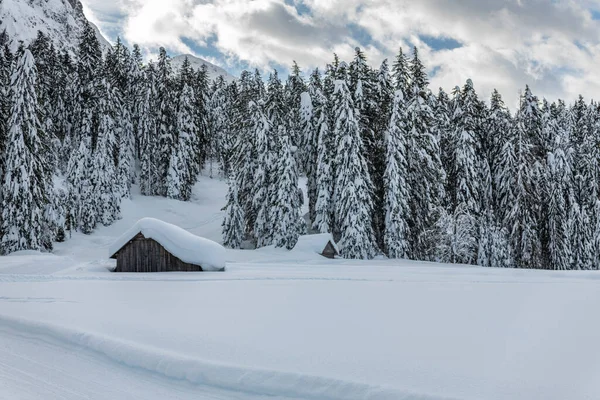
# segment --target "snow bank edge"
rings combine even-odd
[[[249,368],[219,364],[172,353],[126,341],[97,334],[73,329],[52,324],[5,316],[0,315],[0,329],[11,329],[29,334],[50,337],[64,343],[79,346],[103,355],[116,362],[130,367],[139,368],[162,375],[168,378],[185,380],[195,384],[237,391],[275,396],[297,397],[311,399],[339,399],[352,400],[356,399],[399,400],[452,400],[449,398],[408,392],[390,388],[303,374]]]

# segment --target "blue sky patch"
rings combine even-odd
[[[434,50],[451,50],[462,47],[462,43],[452,38],[446,37],[437,37],[424,35],[420,35],[419,37],[421,41],[422,41]]]

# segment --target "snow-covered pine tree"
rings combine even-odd
[[[513,131],[510,113],[498,91],[494,89],[490,99],[490,105],[485,124],[485,128],[491,141],[491,145],[487,157],[488,162],[493,178],[492,183],[493,201],[492,205],[495,211],[495,215],[498,221],[503,221],[508,211],[507,209],[501,207],[498,200],[502,195],[498,192],[499,176],[502,170],[500,163],[500,158],[504,144],[509,140],[510,136]]]
[[[275,173],[277,177],[277,182],[274,194],[274,208],[273,219],[271,225],[274,229],[273,242],[276,247],[283,247],[291,250],[296,244],[301,231],[301,226],[300,203],[298,193],[298,175],[295,156],[292,151],[293,147],[289,135],[284,134],[278,138],[280,143],[276,166]]]
[[[202,170],[207,159],[210,158],[210,177],[213,177],[213,161],[218,159],[217,154],[217,139],[212,133],[210,125],[211,120],[209,107],[210,95],[207,65],[202,65],[195,74],[192,87],[194,94],[194,122],[196,126],[196,133],[191,139],[194,151],[193,175],[195,179]]]
[[[453,132],[450,138],[450,147],[453,152],[448,177],[447,193],[451,202],[450,212],[454,219],[454,241],[459,239],[462,241],[453,243],[451,247],[455,252],[451,257],[451,263],[474,264],[477,260],[477,245],[479,238],[478,218],[480,217],[480,204],[481,188],[479,170],[481,163],[478,154],[480,149],[477,138],[478,122],[478,100],[471,80],[468,80],[461,92],[460,98],[454,103],[454,111],[452,119]],[[484,158],[486,164],[485,168],[489,168]]]
[[[386,218],[384,208],[384,177],[386,170],[386,155],[387,149],[386,138],[390,123],[394,100],[394,91],[387,59],[381,63],[379,70],[374,71],[374,75],[373,100],[374,98],[372,125],[374,134],[376,154],[372,155],[371,159],[373,163],[372,170],[372,178],[374,185],[374,204],[373,223],[378,247],[384,249],[384,240],[385,222]]]
[[[131,186],[135,179],[135,156],[136,152],[135,145],[135,137],[132,117],[130,113],[131,108],[126,101],[118,111],[117,109],[117,115],[119,123],[116,126],[118,133],[118,168],[117,175],[119,191],[121,196],[129,198],[131,194]]]
[[[589,109],[581,95],[578,100],[572,108],[571,112],[573,120],[571,137],[574,153],[573,158],[571,196],[569,202],[571,206],[571,210],[569,219],[572,224],[570,233],[572,253],[572,268],[577,270],[584,269],[592,269],[594,264],[594,233],[597,219],[596,212],[596,203],[598,194],[598,151],[593,136],[593,128],[590,123]]]
[[[287,120],[288,124],[288,134],[290,137],[291,145],[299,149],[303,143],[303,121],[306,121],[302,115],[302,111],[303,105],[301,101],[301,95],[306,92],[307,87],[302,76],[302,73],[298,65],[294,60],[291,71],[286,82],[285,91],[286,108],[288,112]],[[300,152],[294,152],[294,155],[297,159],[297,163],[301,164]]]
[[[409,62],[408,58],[404,54],[402,48],[400,48],[392,67],[392,74],[394,85],[395,90],[401,90],[405,95],[405,96],[411,92],[411,87],[410,83],[411,81],[409,67]]]
[[[434,109],[435,123],[435,127],[436,137],[439,143],[441,153],[440,158],[445,172],[446,170],[446,185],[445,189],[446,193],[450,193],[449,182],[451,181],[450,172],[452,168],[454,152],[452,148],[453,127],[451,123],[453,105],[457,101],[456,96],[460,96],[460,90],[455,90],[454,99],[452,102],[447,93],[440,87],[436,100]],[[448,208],[450,205],[448,201],[444,201],[444,206]]]
[[[102,65],[102,51],[93,27],[86,22],[81,33],[78,46],[77,75],[78,81],[75,86],[78,89],[77,100],[74,104],[75,108],[73,112],[74,116],[74,125],[72,143],[79,143],[80,139],[79,133],[83,129],[84,119],[87,113],[86,108],[93,110],[96,108],[96,96],[98,83],[100,75],[100,68]],[[92,144],[96,139],[95,128],[92,130]],[[97,123],[93,123],[94,128]]]
[[[213,155],[219,163],[222,172],[225,177],[230,177],[231,172],[232,153],[233,155],[235,141],[231,132],[227,129],[229,124],[226,118],[228,114],[226,110],[231,106],[228,104],[227,87],[224,77],[220,76],[213,83],[211,91],[212,93],[210,97],[208,105],[209,111],[209,119],[210,135],[214,144]]]
[[[536,218],[537,214],[536,208],[540,199],[536,198],[533,190],[534,180],[533,173],[536,162],[531,141],[531,136],[528,131],[532,114],[537,111],[537,99],[530,95],[529,89],[527,89],[528,95],[524,96],[513,127],[506,135],[507,140],[502,149],[500,160],[500,170],[498,176],[498,188],[500,209],[504,211],[504,223],[509,235],[509,242],[513,261],[518,268],[536,268],[536,254],[539,254],[541,246]]]
[[[547,268],[548,264],[548,214],[547,216],[549,198],[548,197],[547,156],[550,150],[550,145],[547,138],[543,137],[542,120],[542,112],[538,98],[533,95],[527,86],[522,100],[526,108],[521,108],[522,112],[517,116],[517,124],[522,126],[531,146],[533,164],[531,167],[532,186],[529,188],[532,192],[532,198],[537,200],[530,204],[534,217],[536,233],[536,239],[531,243],[534,245],[532,258],[533,264],[530,268]]]
[[[337,80],[335,84],[333,104],[333,113],[335,122],[333,135],[336,139],[336,146],[335,157],[333,161],[336,165],[336,170],[334,190],[334,234],[338,237],[341,248],[340,254],[345,258],[369,259],[374,257],[376,253],[375,240],[372,224],[373,203],[372,198],[373,189],[367,163],[364,157],[363,143],[360,133],[360,127],[358,117],[359,113],[355,106],[350,92],[345,80]]]
[[[553,148],[548,157],[548,184],[549,194],[548,225],[549,269],[556,270],[566,270],[571,268],[571,252],[569,210],[568,202],[571,191],[571,167],[572,163],[570,159],[571,153],[568,137],[568,131],[564,131],[558,120],[559,108],[554,104],[545,110],[543,130],[547,133],[544,136],[553,138]]]
[[[43,238],[46,225],[44,213],[51,199],[51,181],[49,168],[42,157],[45,146],[40,122],[38,118],[38,103],[36,91],[36,81],[37,75],[34,58],[30,50],[24,50],[17,62],[11,78],[11,106],[10,117],[7,125],[8,137],[5,154],[5,168],[2,185],[2,237],[0,241],[0,252],[4,254],[20,250],[41,250],[48,247]]]
[[[158,168],[160,179],[160,194],[166,197],[167,191],[167,178],[171,161],[171,156],[176,140],[174,129],[174,112],[173,89],[171,61],[164,48],[161,48],[156,68],[156,75],[155,79],[156,85],[156,118],[155,127],[157,132],[159,152],[155,168]]]
[[[397,90],[395,96],[389,128],[386,135],[386,168],[384,176],[384,209],[385,213],[384,246],[384,252],[391,258],[408,258],[410,253],[408,237],[409,233],[408,219],[409,215],[409,188],[406,180],[408,173],[407,152],[405,138],[406,132],[405,128],[406,118],[403,90]]]
[[[140,178],[139,180],[141,193],[147,196],[158,195],[160,187],[160,179],[157,167],[156,169],[158,154],[158,139],[156,133],[154,113],[153,112],[153,76],[152,69],[148,68],[146,72],[146,83],[145,92],[138,108],[138,115],[137,134],[140,150]]]
[[[192,188],[196,181],[197,161],[197,155],[194,148],[194,140],[198,135],[193,106],[194,94],[193,89],[184,82],[179,101],[176,122],[176,131],[178,134],[177,142],[172,151],[171,161],[167,178],[167,197],[180,200],[187,201],[191,198]]]
[[[224,209],[225,215],[222,226],[223,228],[223,244],[227,247],[235,249],[239,249],[244,239],[245,233],[245,220],[242,207],[240,203],[236,180],[233,176],[228,179],[229,187],[227,197],[228,202]]]
[[[321,76],[319,70],[315,69],[311,75],[307,92],[302,93],[301,97],[300,112],[302,143],[300,153],[301,164],[307,178],[307,193],[309,209],[309,219],[312,223],[315,219],[315,206],[317,197],[318,141],[318,128],[316,125],[315,110],[319,111],[321,104],[324,100]]]
[[[251,102],[249,106],[251,119],[250,126],[251,131],[255,136],[256,155],[257,157],[254,178],[253,182],[254,186],[251,192],[252,196],[253,212],[256,217],[253,227],[253,232],[257,243],[257,247],[264,247],[272,244],[273,236],[271,221],[269,221],[272,203],[271,194],[271,187],[272,171],[274,160],[270,142],[272,141],[271,134],[272,126],[265,114],[260,103]],[[248,153],[250,149],[246,148],[245,152]]]
[[[314,216],[312,228],[318,232],[323,233],[332,233],[333,224],[333,178],[332,169],[333,153],[335,149],[335,144],[331,136],[332,132],[330,122],[332,118],[331,111],[331,102],[326,96],[324,91],[315,90],[312,98],[314,103],[313,116],[313,125],[317,139],[317,143],[314,149],[317,158],[315,164],[316,169],[315,174],[315,185]]]
[[[424,67],[415,51],[410,67],[411,86],[406,97],[407,107],[407,119],[405,127],[407,134],[407,156],[410,174],[407,178],[408,184],[411,189],[409,204],[411,215],[409,222],[410,229],[410,239],[411,259],[426,260],[431,260],[435,258],[436,250],[436,244],[439,240],[438,222],[442,213],[442,200],[444,196],[444,189],[445,173],[441,164],[439,144],[434,133],[434,118],[429,99],[431,95],[427,87],[428,83]]]
[[[0,46],[0,179],[4,178],[5,153],[7,141],[8,122],[10,115],[10,81],[11,73],[12,55],[6,46]],[[2,200],[2,186],[0,183],[0,203]],[[2,224],[2,217],[0,212],[0,227]]]
[[[372,198],[373,210],[381,210],[383,205],[383,176],[385,169],[383,160],[385,156],[384,143],[384,138],[386,130],[377,125],[378,114],[383,111],[378,108],[377,73],[368,65],[366,56],[362,50],[356,47],[354,59],[348,66],[348,86],[353,98],[354,104],[357,111],[356,117],[359,123],[359,127],[363,144],[363,156],[366,160],[373,187]],[[381,232],[383,225],[383,215],[379,212],[374,212],[371,217],[377,243],[383,243]],[[389,114],[386,122],[389,123]]]
[[[69,231],[78,230],[85,234],[89,234],[93,231],[97,224],[98,218],[97,212],[98,206],[98,199],[95,192],[91,148],[91,132],[83,132],[78,148],[73,152],[69,162],[67,179],[69,192],[68,204],[66,208]],[[88,114],[83,121],[83,127],[91,125],[91,115]]]
[[[138,161],[140,158],[140,150],[141,144],[139,135],[140,131],[139,125],[140,119],[140,109],[146,93],[146,83],[143,62],[142,63],[143,58],[139,46],[134,44],[128,68],[128,83],[126,101],[129,106],[133,128],[135,144],[135,156]]]
[[[115,89],[105,78],[100,85],[101,90],[98,105],[98,129],[96,146],[92,155],[92,183],[94,187],[94,195],[98,197],[96,201],[98,221],[106,226],[110,225],[116,220],[120,218],[120,207],[121,195],[114,157],[116,145],[115,131],[119,109],[121,105]]]

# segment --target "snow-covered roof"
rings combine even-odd
[[[225,266],[226,250],[219,244],[211,240],[194,235],[187,231],[179,227],[154,218],[144,218],[139,221],[122,235],[110,246],[109,251],[111,257],[121,250],[127,243],[140,233],[146,238],[153,239],[166,249],[170,253],[185,263],[200,265],[203,270],[222,270]]]
[[[322,234],[318,234],[306,235],[299,236],[298,241],[293,250],[295,251],[310,252],[315,252],[321,254],[325,248],[328,242],[331,242],[335,250],[339,253],[339,250],[331,234],[329,233]]]

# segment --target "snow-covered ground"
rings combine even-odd
[[[273,398],[358,399],[600,399],[600,321],[596,312],[600,299],[600,274],[596,272],[562,272],[503,270],[386,260],[362,261],[329,260],[314,254],[271,249],[227,252],[227,271],[223,272],[148,274],[117,274],[107,271],[115,262],[108,259],[108,247],[141,217],[155,217],[182,227],[195,234],[219,241],[225,183],[203,177],[195,188],[192,203],[136,196],[124,205],[123,219],[111,227],[100,228],[91,236],[75,234],[70,241],[56,246],[55,255],[26,253],[0,258],[0,399],[250,399]]]

